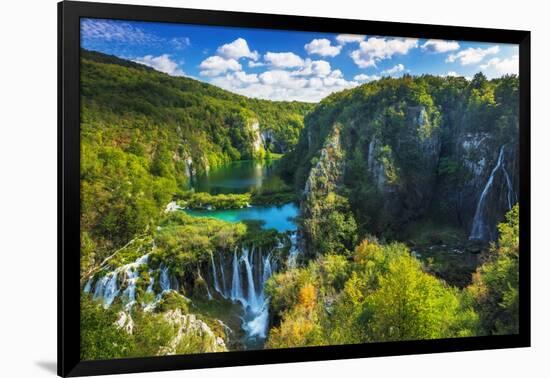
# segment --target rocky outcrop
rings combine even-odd
[[[340,183],[343,175],[343,155],[341,150],[340,133],[338,126],[335,126],[332,135],[326,141],[316,162],[311,169],[305,185],[304,192],[305,203],[313,197],[326,195],[331,191],[335,190]]]
[[[164,347],[159,351],[159,355],[172,355],[177,353],[182,350],[188,353],[190,349],[197,353],[221,352],[227,350],[224,340],[213,332],[207,323],[199,319],[193,314],[184,314],[180,309],[176,309],[165,312],[163,317],[166,321],[177,329],[176,336],[172,339],[168,345]]]

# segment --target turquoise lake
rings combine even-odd
[[[213,194],[245,193],[260,187],[270,179],[275,177],[275,171],[277,160],[271,161],[242,161],[231,163],[219,168],[211,170],[209,174],[197,177],[193,180],[192,185],[196,192],[206,192]],[[296,229],[294,218],[298,215],[299,209],[295,202],[282,205],[253,206],[240,209],[216,210],[183,210],[190,215],[200,217],[209,217],[231,222],[237,222],[247,220],[258,220],[263,221],[263,228],[268,229],[273,228],[280,232],[291,231]]]
[[[219,210],[185,210],[188,215],[197,216],[209,217],[231,222],[237,222],[245,220],[260,220],[264,222],[263,228],[268,229],[273,228],[281,232],[295,230],[296,226],[293,219],[298,213],[298,208],[296,204],[292,203],[288,203],[281,206],[255,206],[241,209]]]

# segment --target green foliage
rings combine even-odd
[[[134,349],[134,344],[131,336],[124,331],[115,327],[114,324],[117,319],[117,315],[114,309],[105,309],[98,303],[93,301],[87,296],[83,295],[81,298],[80,313],[80,356],[82,360],[90,360],[120,358],[128,355],[132,353]]]
[[[177,276],[182,276],[188,271],[195,271],[197,264],[210,258],[210,254],[216,251],[232,251],[237,244],[247,233],[247,226],[242,223],[231,223],[205,217],[192,217],[178,210],[169,214],[161,223],[160,228],[155,237],[157,249],[151,260],[156,261],[164,261]]]
[[[302,226],[311,243],[311,249],[319,254],[333,253],[342,254],[350,254],[356,242],[357,234],[357,225],[346,198],[332,192],[325,197],[315,198],[308,203],[312,216],[302,220]]]
[[[251,196],[249,193],[241,194],[224,194],[212,195],[206,192],[192,193],[194,192],[189,192],[181,196],[181,200],[177,202],[179,206],[190,209],[236,209],[245,207],[249,205],[251,201]]]
[[[519,249],[519,205],[515,205],[506,216],[506,221],[498,226],[500,234],[498,245],[492,248],[487,262],[478,268],[474,275],[472,285],[468,288],[480,315],[481,325],[481,332],[489,334],[516,334],[519,330]]]
[[[275,276],[268,282],[267,289],[271,299],[278,323],[269,333],[268,347],[281,347],[372,342],[381,341],[422,339],[469,336],[476,333],[477,317],[467,297],[457,289],[449,287],[442,281],[425,272],[420,262],[410,255],[406,247],[401,244],[380,245],[375,242],[364,241],[355,249],[353,262],[347,261],[343,256],[331,255],[320,257],[306,267],[289,271]]]

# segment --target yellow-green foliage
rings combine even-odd
[[[488,334],[512,334],[518,332],[519,322],[519,267],[518,263],[519,253],[519,205],[515,205],[506,216],[506,221],[499,226],[500,237],[498,243],[490,251],[487,262],[478,268],[473,278],[473,282],[468,290],[481,317],[480,332]]]
[[[267,345],[274,348],[296,346],[354,343],[381,341],[460,337],[475,334],[477,317],[469,302],[459,290],[448,286],[442,281],[424,271],[420,262],[412,256],[403,244],[381,245],[375,242],[364,241],[355,249],[353,262],[345,260],[340,256],[329,255],[320,257],[305,268],[296,269],[273,277],[268,283],[268,289],[278,323],[270,332]]]

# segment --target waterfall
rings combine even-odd
[[[471,240],[487,240],[491,232],[491,226],[487,224],[485,217],[486,209],[486,201],[493,185],[495,176],[499,170],[502,170],[507,186],[507,192],[508,208],[511,209],[513,205],[514,198],[515,196],[510,178],[505,166],[504,155],[504,145],[500,147],[499,154],[496,164],[493,169],[481,194],[477,204],[475,213],[469,238]]]
[[[152,272],[150,269],[149,274],[150,278],[150,282],[146,290],[147,293],[152,293],[154,292],[153,288],[154,284],[154,277],[152,276]]]
[[[255,288],[253,274],[251,266],[249,259],[249,250],[245,248],[242,255],[242,259],[244,262],[246,270],[248,295],[247,294],[247,299],[248,305],[253,308],[257,305]],[[253,255],[254,248],[252,249],[251,257]]]
[[[227,295],[226,282],[224,269],[223,260],[220,256],[220,270],[222,281],[223,297],[226,298],[227,298],[228,294]]]
[[[160,279],[159,283],[162,291],[163,292],[170,290],[171,288],[169,273],[169,271],[168,267],[162,264],[161,263],[160,272]]]
[[[119,290],[117,281],[118,277],[118,271],[114,270],[116,271],[110,272],[100,279],[96,284],[94,292],[93,299],[102,299],[105,308],[108,308],[112,303],[119,292]]]
[[[214,286],[215,290],[225,298],[225,294],[221,291],[218,279],[215,261],[214,260],[213,254],[211,251],[210,256],[211,257],[212,273],[214,282]]]
[[[235,250],[233,258],[233,273],[232,280],[231,295],[231,299],[240,301],[246,307],[245,301],[243,297],[243,293],[241,283],[241,278],[239,266],[239,262],[237,258],[236,252]]]
[[[291,246],[287,260],[287,264],[290,269],[291,267],[291,269],[296,267],[297,259],[299,252],[300,252],[298,247],[297,238],[297,234],[296,232],[292,232],[291,237],[290,235]]]

